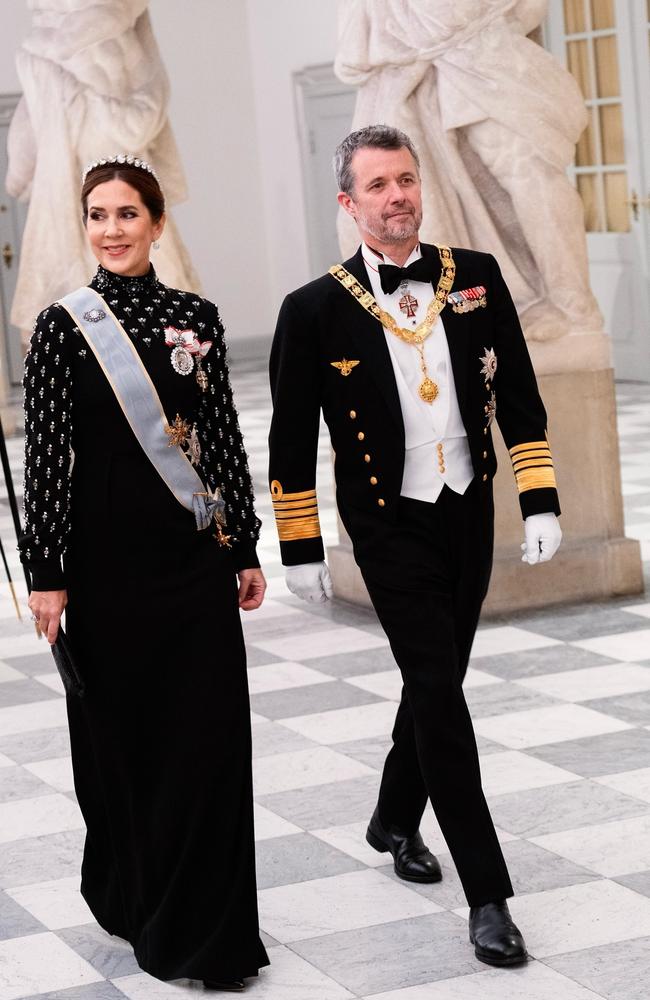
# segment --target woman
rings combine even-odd
[[[32,574],[31,610],[48,642],[54,642],[64,606],[70,645],[86,686],[85,697],[67,697],[76,793],[87,825],[81,891],[102,928],[131,942],[141,969],[160,979],[193,978],[217,989],[240,989],[268,960],[258,932],[254,859],[250,721],[244,647],[238,611],[259,607],[266,586],[255,552],[260,523],[254,512],[252,486],[228,377],[223,329],[216,306],[196,295],[168,288],[159,281],[148,257],[165,224],[164,199],[153,170],[144,162],[121,156],[93,165],[85,172],[81,196],[85,228],[99,267],[90,285],[46,309],[37,319],[25,372],[26,447],[25,528],[20,554]],[[203,529],[172,491],[175,475],[196,477]],[[153,446],[143,438],[136,411],[157,400],[161,419]],[[131,352],[130,362],[114,368],[106,350],[113,337]],[[135,377],[146,387],[131,400],[121,389],[121,379]],[[96,304],[92,309],[74,306],[86,296]]]

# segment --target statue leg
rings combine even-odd
[[[577,192],[563,172],[542,158],[525,138],[515,135],[504,126],[493,120],[487,120],[466,127],[466,137],[472,147],[509,196],[522,232],[543,281],[549,306],[561,310],[568,325],[568,331],[599,331],[603,328],[600,313],[590,289],[584,232],[584,214],[582,202]],[[535,339],[547,339],[548,333],[537,338],[532,331],[527,331]]]

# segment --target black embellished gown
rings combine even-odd
[[[260,526],[254,512],[252,486],[227,372],[223,329],[216,307],[198,296],[165,287],[153,272],[138,278],[119,277],[100,267],[91,285],[104,297],[132,340],[155,385],[170,423],[178,415],[196,428],[202,454],[196,470],[205,484],[222,490],[232,548],[221,547],[212,528],[197,532],[193,515],[178,503],[140,448],[94,356],[68,313],[56,303],[38,316],[25,369],[26,449],[25,496],[26,527],[19,546],[36,590],[68,589],[67,632],[87,688],[85,698],[67,697],[75,787],[87,828],[80,889],[102,928],[131,942],[140,968],[162,980],[185,978],[217,980],[253,976],[269,962],[258,932],[254,851],[250,723],[245,654],[238,608],[236,570],[259,566],[254,549]],[[194,332],[200,343],[213,342],[201,364],[208,381],[203,392],[193,371],[183,376],[173,369],[165,328]]]

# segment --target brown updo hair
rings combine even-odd
[[[148,210],[154,223],[159,222],[165,211],[165,201],[159,182],[148,170],[126,164],[107,164],[94,168],[87,174],[81,190],[81,200],[84,226],[87,222],[88,210],[88,197],[94,188],[100,184],[116,179],[122,180],[138,191],[145,206]]]

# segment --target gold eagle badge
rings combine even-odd
[[[342,376],[348,376],[351,372],[360,362],[357,360],[348,360],[344,358],[340,361],[334,361],[329,363],[334,367],[337,368]]]

